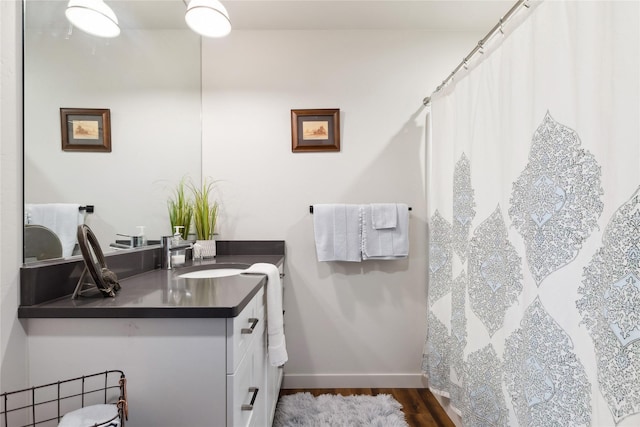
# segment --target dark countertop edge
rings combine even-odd
[[[182,307],[178,306],[158,307],[71,307],[67,308],[55,307],[47,307],[46,303],[39,305],[18,307],[18,318],[230,318],[237,317],[262,287],[266,285],[266,277],[263,277],[243,299],[236,307]]]
[[[80,308],[69,309],[59,308],[50,308],[31,306],[18,308],[18,318],[134,318],[226,318],[235,317],[240,313],[233,307],[159,307],[137,308],[114,308],[116,307],[86,309]]]

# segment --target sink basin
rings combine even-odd
[[[215,278],[226,277],[240,274],[245,270],[238,268],[216,268],[214,269],[207,269],[194,271],[182,274],[178,276],[179,278],[190,279],[211,278]]]

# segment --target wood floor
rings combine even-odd
[[[362,394],[367,395],[390,394],[402,405],[406,420],[410,427],[455,427],[454,425],[431,392],[427,389],[380,388],[352,388],[348,389],[281,389],[280,396],[302,392],[308,392],[315,396],[322,394],[335,394],[346,395]]]

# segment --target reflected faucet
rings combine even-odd
[[[130,243],[129,247],[131,248],[135,248],[140,247],[144,245],[144,235],[130,235],[118,233],[116,233],[116,235],[129,238],[130,239]]]
[[[189,243],[182,244],[174,242],[175,236],[172,235],[168,236],[161,236],[161,269],[169,270],[173,268],[174,261],[172,259],[172,253],[181,250],[188,250],[193,248],[193,245]],[[180,263],[180,264],[184,264],[184,260]]]

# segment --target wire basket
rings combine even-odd
[[[119,370],[106,371],[29,388],[0,394],[0,427],[54,427],[59,424],[65,415],[85,408],[89,409],[95,405],[114,405],[115,415],[109,419],[92,421],[89,425],[80,425],[76,427],[100,427],[115,426],[124,427],[128,416],[128,410],[126,386],[126,378],[123,372]]]

